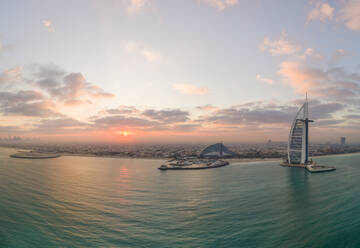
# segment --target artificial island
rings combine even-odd
[[[230,164],[228,162],[220,159],[232,157],[236,154],[231,151],[222,143],[217,143],[207,147],[201,151],[198,157],[194,156],[190,157],[184,157],[179,159],[177,158],[171,159],[161,165],[158,169],[163,171],[166,170],[191,170],[208,169],[222,167]]]
[[[14,158],[31,159],[44,159],[57,158],[61,156],[60,154],[54,154],[44,153],[32,151],[21,151],[11,155],[9,156]]]

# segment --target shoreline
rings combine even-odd
[[[164,158],[142,157],[138,157],[116,156],[108,155],[100,156],[91,154],[73,153],[49,153],[28,149],[20,149],[8,147],[0,147],[3,149],[10,150],[14,151],[13,155],[20,152],[32,152],[40,154],[44,154],[59,157],[72,157],[70,156],[77,157],[102,158],[128,159],[137,159],[148,160],[165,161],[170,159],[172,158]],[[222,159],[231,163],[256,163],[263,162],[267,163],[274,162],[281,162],[282,158],[229,158],[227,159],[225,158]],[[311,157],[315,159],[325,157],[347,156],[360,154],[360,152],[352,152],[354,153],[350,153],[330,154],[313,156]]]
[[[59,153],[60,156],[69,157],[73,156],[76,157],[85,157],[102,158],[110,158],[127,159],[135,159],[152,160],[157,160],[164,161],[162,160],[167,160],[170,158],[154,158],[148,157],[150,158],[142,157],[135,157],[117,156],[113,156],[109,155],[105,156],[101,156],[89,154],[75,154],[63,153]]]
[[[281,158],[242,158],[234,158],[232,159],[224,159],[224,160],[229,162],[230,163],[256,163],[263,162],[265,163],[281,161]]]
[[[329,157],[342,156],[353,155],[360,154],[360,152],[354,152],[352,153],[345,153],[333,154],[321,155],[313,156],[313,158]]]

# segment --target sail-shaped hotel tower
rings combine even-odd
[[[292,123],[289,135],[288,142],[288,155],[286,160],[281,163],[282,166],[296,167],[300,167],[305,168],[310,172],[323,172],[336,170],[336,168],[332,166],[318,165],[311,160],[309,160],[309,123],[314,121],[309,119],[307,95],[305,102],[298,111]]]
[[[306,96],[306,101],[302,106],[297,113],[295,118],[293,121],[290,131],[288,141],[288,164],[305,164],[309,163],[309,122],[313,122],[313,120],[309,120],[308,113],[308,102]]]

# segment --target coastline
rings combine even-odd
[[[74,153],[57,153],[43,152],[30,149],[20,149],[9,147],[1,147],[1,149],[5,149],[9,151],[13,151],[13,155],[20,152],[31,152],[42,154],[46,154],[59,157],[64,156],[85,157],[100,158],[104,158],[127,159],[133,159],[148,160],[165,161],[171,158],[149,157],[133,157],[123,156],[109,155],[105,155],[101,156],[92,154]],[[227,158],[222,159],[231,163],[257,163],[262,162],[266,163],[275,162],[281,162],[281,158]],[[351,155],[355,155],[360,154],[360,152],[354,152],[352,153],[348,153],[330,154],[313,156],[311,157],[315,159],[325,157],[346,156]]]
[[[281,161],[281,158],[233,158],[229,159],[224,159],[224,160],[229,162],[230,163],[252,163],[265,162],[265,163]]]
[[[316,158],[327,157],[344,156],[353,155],[360,154],[360,152],[355,152],[351,153],[346,153],[332,154],[322,155],[312,156],[312,158]]]
[[[100,156],[91,154],[79,154],[63,153],[59,153],[60,156],[67,156],[82,157],[86,157],[103,158],[110,158],[127,159],[135,159],[152,160],[157,160],[162,161],[170,159],[168,158],[161,158],[143,157],[135,157],[117,156],[108,155],[104,156]]]

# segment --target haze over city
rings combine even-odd
[[[0,137],[5,138],[12,135],[56,141],[119,142],[244,142],[286,141],[292,119],[303,102],[308,91],[310,116],[315,121],[311,126],[311,142],[338,142],[341,136],[346,136],[349,143],[360,143],[359,129],[360,125],[360,65],[358,60],[360,39],[360,0],[341,1],[189,0],[176,1],[142,0],[80,1],[1,1],[0,23]]]

